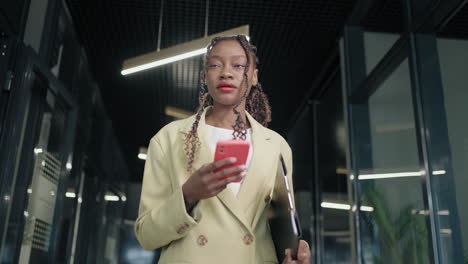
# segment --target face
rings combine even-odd
[[[243,76],[247,62],[247,58],[245,52],[240,43],[236,40],[226,40],[220,42],[214,46],[209,57],[208,56],[206,83],[208,87],[208,92],[213,99],[213,103],[228,106],[236,104],[246,92],[250,92],[250,87],[257,84],[257,75],[258,71],[255,67],[255,62],[251,55],[249,71],[248,69],[247,76],[248,85],[246,86]],[[245,105],[245,99],[244,102],[240,105]]]

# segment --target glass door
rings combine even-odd
[[[435,37],[430,34],[411,33],[400,36],[366,33],[358,26],[345,26],[344,35],[341,45],[344,106],[348,132],[348,182],[350,187],[351,213],[353,228],[354,263],[462,263],[463,257],[459,223],[447,130],[447,126]],[[372,55],[385,46],[391,46],[376,63],[372,63]],[[369,70],[366,65],[376,65]]]
[[[54,263],[54,257],[57,246],[58,235],[60,231],[61,206],[65,197],[64,183],[71,169],[71,151],[74,134],[75,112],[75,107],[72,99],[56,80],[39,62],[31,50],[25,49],[21,55],[25,62],[16,69],[22,77],[15,83],[10,100],[17,103],[17,113],[10,110],[7,123],[9,137],[1,138],[5,147],[1,150],[16,153],[15,158],[10,160],[6,167],[11,172],[1,175],[10,182],[11,189],[3,193],[3,197],[9,197],[9,203],[2,207],[2,211],[6,211],[2,232],[3,236],[2,244],[1,263]]]
[[[466,211],[463,206],[467,200],[464,194],[466,149],[465,127],[463,107],[466,101],[463,60],[466,56],[466,44],[459,40],[436,39],[436,34],[444,34],[463,27],[468,5],[464,0],[442,1],[425,0],[421,1],[402,1],[405,27],[401,35],[364,32],[361,16],[369,1],[358,1],[355,10],[345,26],[341,47],[344,107],[348,133],[348,183],[350,192],[353,245],[353,262],[361,263],[468,263],[464,250],[466,246]]]

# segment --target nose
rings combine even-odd
[[[228,68],[230,67],[223,67],[222,71],[221,72],[220,78],[223,79],[232,78],[233,76],[232,71]]]

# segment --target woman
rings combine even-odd
[[[264,127],[271,120],[269,103],[258,81],[256,48],[248,42],[244,35],[228,37],[216,37],[209,43],[204,59],[204,68],[201,75],[200,107],[196,115],[183,120],[172,122],[160,130],[150,141],[144,175],[139,214],[135,227],[135,233],[143,248],[150,250],[163,248],[159,263],[278,263],[267,221],[267,214],[275,176],[279,154],[283,154],[291,181],[292,157],[290,147],[280,135]],[[213,173],[215,169],[235,162],[234,157],[214,162],[214,148],[217,141],[222,139],[236,139],[251,141],[251,148],[246,166],[240,166],[229,168]],[[306,242],[301,240],[298,252],[298,260],[304,263],[309,263],[310,251]],[[295,263],[287,250],[283,263]],[[232,173],[237,173],[235,176],[217,180]],[[234,182],[241,179],[240,183]]]

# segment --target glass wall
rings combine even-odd
[[[407,34],[365,33],[361,25],[346,25],[341,45],[344,106],[348,136],[348,177],[351,190],[351,204],[353,245],[353,262],[358,263],[468,263],[467,248],[468,239],[467,232],[468,215],[465,209],[468,199],[464,187],[468,185],[466,159],[468,153],[468,131],[464,116],[468,94],[466,87],[466,62],[468,58],[468,44],[466,40],[436,38],[436,33],[449,23],[447,17],[457,20],[458,26],[462,22],[456,12],[466,14],[468,7],[463,1],[440,2],[432,1],[408,1],[404,6]],[[454,30],[467,39],[465,32]]]
[[[447,124],[450,145],[452,165],[455,184],[456,199],[461,227],[461,232],[464,254],[464,263],[468,263],[468,193],[465,188],[468,186],[468,124],[466,116],[468,112],[468,90],[466,85],[468,82],[468,76],[465,71],[468,66],[468,40],[458,39],[443,39],[439,38],[437,42],[441,73],[444,92],[444,99],[446,112]],[[442,218],[451,212],[444,212],[439,214]],[[444,236],[449,236],[452,230],[447,230]]]
[[[302,230],[302,239],[308,242],[313,252],[317,252],[316,230],[315,225],[317,220],[314,192],[315,183],[313,182],[314,178],[314,169],[313,164],[314,160],[313,149],[313,122],[312,109],[311,105],[307,105],[303,109],[297,119],[288,131],[287,140],[293,151],[293,163],[294,170],[293,177],[293,181],[295,189],[295,201],[299,219]]]
[[[0,121],[0,263],[118,263],[119,254],[120,230],[126,198],[126,184],[129,174],[125,161],[99,93],[99,88],[92,80],[85,54],[77,39],[71,19],[60,0],[43,1],[21,1],[7,6],[20,8],[14,13],[24,13],[26,21],[15,26],[26,28],[1,32],[0,41],[3,55],[0,59],[0,75],[14,78],[1,78]],[[7,30],[10,25],[5,25],[1,13],[0,27]],[[26,12],[39,6],[40,10],[36,12]]]
[[[316,137],[314,142],[317,156],[315,165],[316,177],[318,178],[319,186],[317,190],[319,192],[320,216],[320,228],[317,232],[321,243],[321,263],[351,263],[351,234],[349,218],[350,205],[348,199],[348,189],[346,177],[346,161],[345,157],[346,149],[345,133],[342,98],[340,87],[340,77],[337,75],[330,84],[327,90],[315,102],[314,108],[315,114]]]
[[[377,89],[368,99],[370,138],[371,166],[359,167],[359,181],[361,196],[361,238],[364,263],[429,263],[428,240],[428,227],[425,219],[426,209],[424,199],[424,191],[419,170],[419,160],[411,91],[408,61],[404,60],[397,68]]]

